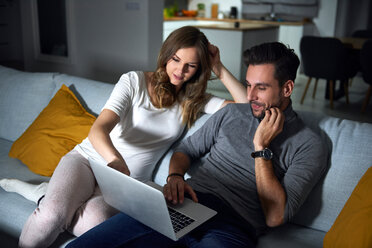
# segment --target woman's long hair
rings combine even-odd
[[[197,28],[189,26],[185,26],[172,32],[164,42],[159,54],[157,64],[157,69],[153,75],[151,83],[154,90],[153,105],[158,108],[169,107],[173,105],[177,101],[179,101],[182,107],[182,121],[190,128],[199,116],[208,98],[206,93],[207,83],[211,76],[211,65],[208,48],[208,41],[205,35]],[[197,49],[199,64],[197,72],[188,81],[183,84],[177,95],[175,86],[171,83],[166,71],[167,62],[174,56],[179,49],[194,47]]]

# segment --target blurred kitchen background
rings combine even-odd
[[[305,35],[342,38],[349,37],[357,30],[372,30],[372,4],[370,0],[196,0],[36,0],[0,0],[0,64],[26,71],[55,71],[111,83],[116,83],[122,73],[132,70],[155,70],[156,60],[162,43],[173,30],[185,25],[192,25],[201,29],[212,43],[220,48],[222,62],[240,81],[244,82],[246,67],[243,62],[242,54],[244,50],[262,42],[280,41],[294,49],[300,58],[300,40]],[[350,103],[345,105],[345,99],[341,98],[336,101],[333,110],[329,106],[329,101],[324,98],[325,84],[319,80],[316,98],[312,99],[310,92],[302,105],[300,100],[307,78],[300,68],[293,98],[294,108],[322,112],[335,116],[372,122],[371,102],[364,114],[359,111],[368,86],[359,73],[353,79],[350,89]],[[232,98],[217,79],[209,82],[208,91],[219,96],[227,98]]]

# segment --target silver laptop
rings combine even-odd
[[[194,202],[186,197],[183,204],[174,205],[166,201],[162,192],[162,187],[152,182],[143,183],[124,174],[108,166],[100,161],[89,159],[90,164],[99,186],[105,201],[110,205],[133,218],[175,241],[191,231],[215,215],[217,212],[200,204]]]

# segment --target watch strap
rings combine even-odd
[[[272,151],[268,148],[266,148],[260,151],[255,151],[251,153],[251,156],[254,158],[262,157],[263,158],[266,160],[271,160],[273,155]]]
[[[264,150],[260,151],[255,151],[251,153],[251,155],[253,158],[262,157],[264,156],[263,151]]]

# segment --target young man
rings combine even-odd
[[[182,203],[185,195],[217,211],[217,215],[177,242],[173,241],[130,218],[124,214],[119,214],[75,240],[69,247],[172,247],[176,246],[189,247],[255,247],[257,235],[264,233],[267,228],[281,225],[292,218],[324,171],[327,163],[327,152],[320,140],[297,116],[292,107],[290,98],[299,64],[299,60],[292,50],[279,42],[264,44],[251,48],[247,56],[248,67],[246,77],[247,88],[246,92],[247,104],[230,104],[215,114],[193,135],[180,144],[171,158],[167,183],[164,187],[164,194],[167,199],[175,204]],[[222,81],[228,81],[227,86],[238,83],[220,63],[214,70]],[[185,181],[183,177],[193,162],[207,154],[206,158],[193,174],[192,178]],[[236,91],[243,97],[242,92]]]

